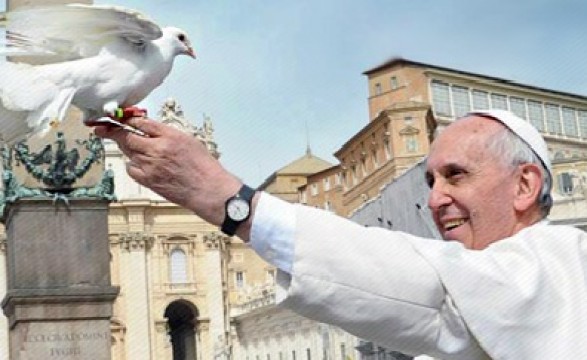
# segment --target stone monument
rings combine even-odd
[[[84,177],[96,164],[103,164],[104,153],[101,141],[92,135],[83,140],[73,140],[60,131],[55,131],[55,141],[35,148],[24,142],[3,151],[3,192],[0,203],[0,212],[6,228],[7,277],[7,290],[2,306],[9,323],[10,360],[43,359],[109,360],[111,356],[110,321],[113,303],[120,289],[110,284],[110,261],[107,218],[109,201],[114,199],[113,177],[111,170],[103,171],[103,176],[94,185],[75,187],[77,180]],[[27,181],[19,180],[18,173],[28,173]],[[35,182],[39,184],[29,187],[24,184]]]

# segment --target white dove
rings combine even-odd
[[[114,6],[70,4],[70,5],[20,9],[0,14],[0,19],[7,32],[6,45],[0,50],[0,54],[11,56],[40,56],[42,65],[8,62],[0,62],[0,141],[11,144],[31,133],[45,132],[63,120],[67,109],[72,104],[82,110],[84,122],[88,125],[100,118],[122,113],[122,109],[137,104],[165,80],[171,69],[175,56],[183,54],[196,58],[185,31],[172,27],[162,28],[137,11]]]

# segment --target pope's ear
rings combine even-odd
[[[519,171],[517,179],[518,182],[514,202],[514,206],[517,211],[524,212],[536,204],[540,195],[544,179],[539,165],[530,163],[519,165]]]

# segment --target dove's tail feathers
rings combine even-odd
[[[68,108],[75,93],[72,89],[67,89],[60,92],[58,96],[51,101],[33,111],[14,111],[7,109],[0,103],[0,142],[4,143],[10,146],[24,139],[28,136],[36,135],[43,136],[54,126],[62,121],[65,117]]]
[[[33,133],[44,135],[51,127],[56,125],[63,121],[67,111],[75,94],[75,89],[68,88],[60,91],[57,96],[34,111],[30,112],[26,120],[29,128],[31,128]]]
[[[60,89],[53,83],[46,79],[38,68],[25,64],[18,64],[7,62],[0,62],[0,112],[0,136],[4,142],[13,143],[23,138],[27,133],[43,133],[49,129],[52,122],[58,123],[63,120],[75,93],[73,88]]]

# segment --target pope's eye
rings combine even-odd
[[[186,38],[184,34],[179,34],[177,37],[179,41],[183,41],[181,42],[185,41],[185,37]]]

